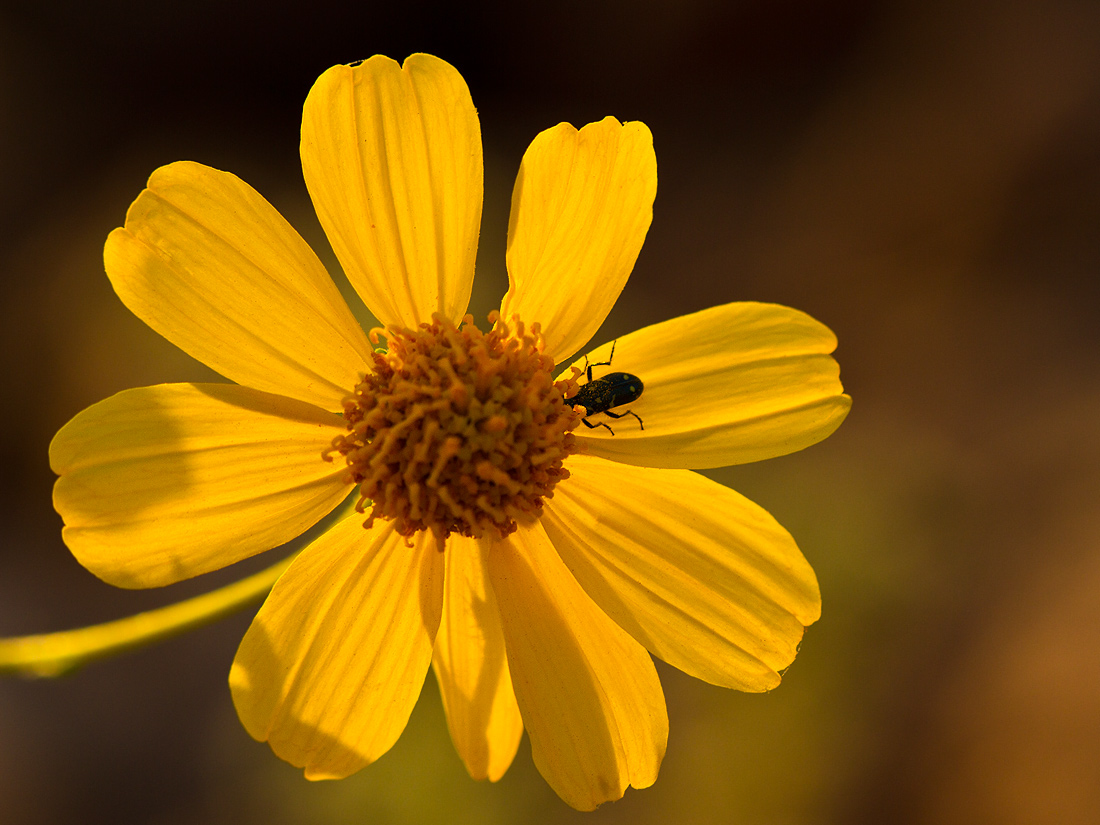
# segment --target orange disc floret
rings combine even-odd
[[[557,483],[569,475],[562,461],[575,450],[574,430],[581,414],[562,402],[578,389],[574,379],[552,380],[553,360],[544,353],[538,324],[528,329],[516,318],[509,327],[496,312],[490,314],[491,332],[482,333],[467,314],[459,328],[438,314],[415,330],[394,327],[372,331],[372,341],[383,335],[388,339],[388,351],[374,353],[374,368],[343,402],[349,432],[336,438],[324,458],[340,452],[349,464],[350,481],[360,486],[359,512],[370,506],[366,527],[377,518],[391,519],[398,533],[408,537],[421,530],[431,530],[440,543],[452,532],[477,538],[487,534],[502,537],[516,530],[518,522],[536,520]]]

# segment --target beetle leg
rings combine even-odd
[[[644,430],[644,425],[641,418],[636,413],[631,410],[626,410],[621,413],[614,413],[609,410],[602,410],[603,413],[613,418],[618,419],[625,417],[627,415],[631,415],[637,420],[640,426],[640,429]]]
[[[603,427],[607,429],[614,436],[614,432],[609,425],[604,422],[599,422],[594,424],[588,421],[587,418],[582,418],[581,422],[591,429],[595,429],[599,427]]]

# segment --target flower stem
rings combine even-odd
[[[221,619],[265,596],[296,554],[295,553],[262,571],[208,593],[170,605],[114,621],[68,631],[0,639],[0,674],[17,674],[34,677],[56,677],[89,662],[153,643]]]

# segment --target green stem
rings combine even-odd
[[[255,574],[211,592],[170,605],[118,620],[79,629],[46,634],[0,639],[0,674],[14,673],[33,677],[55,677],[96,659],[104,658],[176,635],[218,620],[264,597],[293,559],[293,555]]]

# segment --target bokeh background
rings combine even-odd
[[[55,681],[0,680],[0,822],[7,823],[633,823],[1094,823],[1100,820],[1100,8],[1093,0],[732,0],[407,3],[0,0],[0,636],[57,630],[126,615],[214,587],[225,575],[149,593],[113,590],[79,567],[61,542],[46,451],[53,432],[80,409],[125,387],[212,377],[124,310],[102,272],[101,245],[155,166],[185,158],[233,171],[265,193],[336,270],[302,183],[297,153],[300,106],[315,77],[332,63],[426,50],[450,60],[466,77],[482,119],[487,191],[473,311],[483,318],[506,289],[503,254],[511,184],[525,146],[541,128],[614,116],[648,122],[654,134],[660,179],[653,225],[634,274],[597,340],[710,305],[742,299],[782,302],[807,311],[837,331],[842,377],[856,404],[840,431],[821,445],[782,459],[712,473],[763,504],[792,531],[819,574],[825,609],[779,689],[762,696],[718,690],[661,665],[672,729],[658,784],[587,815],[568,810],[536,773],[525,741],[510,772],[496,785],[469,781],[450,744],[432,677],[405,734],[390,754],[346,782],[311,784],[249,737],[235,720],[225,676],[249,614]]]

